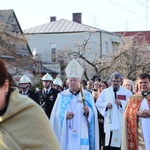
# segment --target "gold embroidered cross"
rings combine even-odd
[[[70,76],[74,71],[75,74],[78,75],[77,71],[77,67],[75,63],[72,63],[71,68]]]

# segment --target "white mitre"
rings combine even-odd
[[[83,69],[81,65],[78,63],[76,59],[74,59],[70,61],[65,70],[67,77],[68,78],[72,78],[73,77],[82,79],[81,78],[83,73]]]

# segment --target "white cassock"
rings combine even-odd
[[[115,96],[113,91],[113,87],[111,86],[108,88],[103,90],[100,94],[96,102],[96,106],[98,110],[102,115],[104,118],[104,123],[105,141],[105,146],[107,146],[109,145],[110,135],[110,130],[112,133],[112,138],[110,146],[115,147],[120,147],[121,145],[122,127],[122,122],[123,112],[126,105],[127,101],[132,94],[132,92],[128,90],[121,86],[120,86],[118,91],[117,92],[117,100],[118,98],[121,102],[122,107],[116,107],[118,106],[114,103],[115,99]],[[108,103],[111,103],[112,105],[112,109],[110,110],[109,108],[106,112],[106,107]]]
[[[141,116],[141,126],[143,134],[145,145],[146,150],[150,150],[150,118],[142,118]],[[150,110],[150,108],[148,104],[146,99],[144,98],[141,104],[141,108],[140,106],[141,110],[147,109],[145,110]]]
[[[89,123],[89,127],[88,129],[87,121],[84,115],[83,104],[81,98],[81,93],[75,96],[67,89],[60,93],[59,93],[55,103],[51,114],[50,123],[58,139],[60,144],[61,150],[99,150],[99,142],[97,114],[97,111],[95,106],[94,101],[91,95],[91,93],[85,90],[83,91],[84,95],[85,102],[89,109],[88,121]],[[75,116],[71,119],[67,119],[66,116],[67,112],[73,112]]]

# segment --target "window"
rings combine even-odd
[[[55,63],[57,61],[56,56],[56,44],[54,43],[50,43],[50,59],[52,63]]]
[[[106,56],[108,52],[108,44],[109,43],[105,42],[103,44],[103,56]]]
[[[51,51],[51,62],[56,62],[56,48],[52,48]]]
[[[113,48],[113,52],[115,52],[117,49],[119,45],[119,43],[117,42],[112,41]]]

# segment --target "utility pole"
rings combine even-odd
[[[146,31],[148,28],[148,0],[146,0]]]

